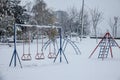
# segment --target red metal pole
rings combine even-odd
[[[110,45],[110,48],[111,58],[113,58],[112,49]]]
[[[113,58],[112,49],[110,42],[110,41],[109,39],[109,44],[111,56],[111,58]],[[114,38],[109,34],[111,33],[108,33],[109,37],[110,37],[115,41]],[[115,42],[115,43],[116,43],[117,42]]]
[[[111,38],[112,38],[119,48],[120,48],[120,47],[113,37],[110,35],[110,32],[109,34]]]
[[[99,43],[95,49],[93,51],[89,57],[90,59],[91,57],[98,47],[100,43]]]
[[[37,32],[37,55],[38,53],[38,30]]]
[[[24,38],[23,39],[23,56],[24,54],[24,48],[25,50],[24,43]],[[24,37],[24,34],[23,36]]]

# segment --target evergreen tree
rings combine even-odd
[[[22,23],[23,24],[24,23],[26,19],[26,15],[24,15],[24,12],[27,10],[23,9],[25,8],[21,6],[20,3],[22,1],[18,0],[0,0],[0,36],[2,36],[6,35],[8,38],[8,36],[12,36],[13,34],[13,23],[16,23],[21,24]]]

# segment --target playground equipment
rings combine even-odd
[[[9,68],[12,64],[12,63],[14,59],[14,67],[18,66],[17,65],[17,58],[20,65],[21,69],[22,67],[22,65],[17,51],[16,46],[16,24],[14,22],[14,28],[13,26],[14,30],[14,49],[11,60],[10,61]]]
[[[65,52],[66,47],[68,43],[70,43],[74,49],[77,55],[78,54],[80,53],[81,54],[80,50],[79,49],[75,44],[75,43],[71,41],[68,39],[64,39],[64,41],[61,40],[63,40],[62,35],[62,31],[60,26],[59,28],[57,28],[59,35],[59,46],[57,45],[57,41],[55,41],[54,45],[53,43],[54,47],[54,53],[56,53],[55,44],[55,42],[57,46],[56,46],[58,49],[57,55],[51,55],[51,51],[49,50],[50,51],[48,55],[48,58],[54,58],[54,63],[58,57],[59,55],[60,63],[62,62],[62,55],[64,57],[67,63],[68,63],[68,61],[64,52]],[[16,45],[16,27],[19,26],[24,26],[29,27],[33,26],[40,27],[37,25],[32,25],[18,24],[14,24],[14,51],[12,55],[12,58],[11,58],[9,66],[13,65],[12,64],[13,61],[14,63],[14,67],[16,67],[17,63],[17,58],[19,62],[19,63],[22,69],[22,65],[17,52]],[[38,39],[37,42],[37,53],[35,57],[35,59],[40,60],[40,59],[44,59],[45,58],[43,52],[43,48],[46,47],[47,49],[48,44],[50,48],[49,49],[51,48],[51,42],[53,41],[49,40],[43,45],[43,35],[42,38],[42,50],[41,48],[42,53],[39,53],[38,50]],[[23,59],[24,61],[29,60],[31,60],[30,51],[30,46],[29,49],[29,54],[27,56],[29,56],[29,58],[27,57],[27,59]],[[24,42],[23,44],[23,51],[24,49]],[[30,42],[30,37],[29,40]],[[26,56],[25,54],[23,55]]]
[[[49,52],[48,57],[49,59],[53,59],[57,56],[56,55],[55,43],[53,43],[54,48],[54,52],[51,52],[51,42],[49,45]]]
[[[66,48],[68,43],[72,46],[75,51],[75,52],[77,55],[81,54],[81,52],[77,46],[74,42],[75,41],[71,41],[70,39],[65,38],[63,44],[64,48],[64,52]]]
[[[50,40],[46,41],[42,48],[42,49],[46,50],[47,48],[48,47],[49,47],[49,51],[48,58],[50,59],[54,59],[56,56],[56,52],[58,49],[58,43],[56,39],[54,43],[49,39]],[[52,44],[54,48],[52,53],[51,49],[52,47],[51,48]]]
[[[31,43],[30,38],[30,31],[28,31],[28,49],[28,53],[25,53],[25,44],[27,41],[27,39],[24,38],[27,37],[26,35],[23,35],[24,39],[23,37],[23,54],[21,58],[21,60],[26,61],[30,61],[32,58],[30,52],[30,41]],[[27,33],[26,32],[26,34],[27,34]]]
[[[90,59],[91,57],[99,46],[100,48],[100,49],[98,57],[99,58],[103,60],[103,59],[108,57],[109,52],[109,50],[111,54],[111,58],[113,58],[112,47],[116,47],[120,48],[120,47],[115,40],[110,34],[111,33],[107,32],[99,43],[93,51],[89,57]]]
[[[58,34],[58,32],[56,28],[51,28],[49,29],[47,35],[48,33],[48,37],[51,42],[49,45],[49,51],[48,58],[50,59],[54,59],[56,56],[56,51],[55,47],[56,37]],[[52,46],[54,50],[52,51],[54,52],[51,51],[52,49],[51,50]],[[53,47],[52,45],[53,43]]]
[[[68,61],[64,53],[62,43],[63,45],[62,38],[61,28],[57,29],[59,30],[60,42],[60,44],[59,49],[55,58],[54,61],[55,62],[59,54],[60,58],[60,64],[62,61],[62,55],[63,55],[68,65]]]
[[[77,46],[74,42],[67,38],[64,38],[62,37],[61,28],[58,28],[58,32],[60,37],[59,38],[60,43],[58,47],[57,43],[57,41],[56,43],[57,39],[56,42],[55,40],[58,50],[57,54],[54,60],[54,63],[59,55],[60,57],[60,62],[62,62],[62,55],[63,55],[67,63],[68,63],[67,59],[64,53],[67,46],[69,44],[72,46],[75,51],[77,55],[80,54],[81,54],[81,52]],[[45,48],[46,49],[50,44],[51,43],[53,42],[50,40],[49,40],[44,44],[43,48]]]
[[[38,43],[38,39],[40,34],[39,35],[37,31],[37,53],[35,57],[36,60],[41,60],[45,59],[44,52],[43,54],[43,49],[41,49],[41,53],[38,52],[39,47]],[[42,37],[41,36],[42,42],[42,47],[43,45],[43,31],[42,29],[42,33],[41,35]]]

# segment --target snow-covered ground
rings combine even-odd
[[[0,45],[0,80],[39,80],[120,80],[120,69],[119,71],[120,65],[120,49],[116,47],[114,48],[113,49],[113,54],[114,58],[112,60],[109,55],[108,58],[103,60],[103,62],[101,59],[97,59],[99,51],[99,49],[95,52],[93,56],[89,59],[88,58],[91,53],[96,46],[96,41],[95,39],[85,38],[87,39],[83,39],[80,43],[78,39],[71,39],[74,40],[76,45],[78,46],[82,53],[81,55],[76,55],[76,54],[73,48],[68,43],[66,50],[65,49],[65,54],[69,62],[69,64],[67,64],[63,56],[63,62],[61,63],[59,63],[59,56],[54,64],[53,61],[53,60],[48,59],[47,56],[49,52],[49,49],[48,49],[44,52],[45,54],[45,60],[35,60],[36,48],[36,44],[35,42],[31,44],[31,52],[32,60],[30,61],[21,61],[23,68],[21,69],[19,65],[19,63],[15,68],[13,67],[9,67],[9,63],[13,52],[14,46],[10,47],[7,45]],[[18,43],[20,44],[17,44],[17,50],[20,57],[21,58],[23,51],[22,53],[23,46],[22,48],[22,44]],[[120,46],[120,40],[116,40],[118,43]],[[27,52],[27,45],[26,47],[26,54]]]

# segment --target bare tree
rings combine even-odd
[[[114,17],[114,22],[115,20],[114,27],[115,32],[114,30],[115,34],[114,37],[117,37],[117,29],[118,25],[117,27],[118,21],[118,17]]]
[[[43,25],[47,25],[55,23],[54,22],[54,18],[53,11],[47,8],[47,4],[43,1],[45,0],[36,0],[35,4],[32,9],[33,12],[35,16],[35,20],[36,20],[38,24]]]
[[[110,18],[108,23],[111,29],[112,35],[114,35],[113,24],[112,19]]]
[[[77,9],[73,6],[74,7],[70,8],[68,12],[69,16],[69,21],[68,19],[69,25],[70,33],[73,32],[75,32],[76,28],[77,30],[77,26],[75,26],[75,24],[78,20],[78,13]]]
[[[90,31],[89,32],[90,28],[89,29],[90,22],[88,13],[85,9],[84,12],[83,16],[82,14],[82,10],[78,11],[76,7],[73,6],[72,8],[68,8],[70,9],[66,12],[68,12],[68,16],[67,20],[66,25],[68,29],[67,31],[70,31],[66,33],[69,33],[69,36],[71,32],[73,32],[77,33],[78,36],[81,37],[82,26],[83,26],[85,27],[83,27],[83,31],[82,35],[88,35]],[[83,25],[82,24],[82,20],[84,22]],[[81,19],[82,18],[84,19]]]
[[[89,15],[88,12],[86,10],[84,10],[84,14],[82,13],[82,10],[80,11],[80,13],[79,13],[79,18],[78,18],[79,20],[78,21],[79,22],[79,25],[78,25],[78,32],[80,37],[82,37],[83,35],[88,35],[90,33],[90,20],[89,20]],[[84,28],[82,29],[82,28]],[[82,34],[82,36],[81,35]],[[82,14],[83,14],[83,15]],[[82,19],[83,18],[83,19]],[[83,30],[83,31],[82,31]]]
[[[56,19],[56,23],[61,26],[62,26],[63,31],[65,36],[68,36],[69,34],[69,37],[72,32],[75,33],[73,32],[77,33],[77,34],[80,38],[81,32],[81,28],[82,30],[81,21],[82,23],[81,19],[82,15],[82,10],[78,11],[76,7],[72,6],[74,7],[69,8],[68,11],[56,11],[55,13]],[[90,31],[90,26],[89,28],[90,22],[88,13],[85,9],[84,11],[83,20],[84,23],[83,24],[84,28],[83,26],[83,33],[84,35],[88,35]]]
[[[95,33],[96,41],[97,43],[97,28],[98,24],[102,21],[103,17],[103,13],[101,12],[96,8],[91,10],[91,14],[92,20],[91,20],[93,28]]]
[[[120,26],[119,22],[117,21],[119,21],[119,17],[117,17],[115,16],[113,20],[111,19],[110,18],[109,25],[110,26],[112,33],[113,37],[117,37],[118,27],[119,26]]]

